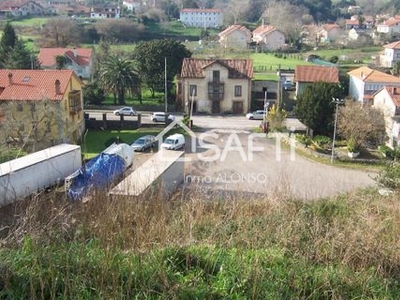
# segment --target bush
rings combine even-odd
[[[375,180],[380,186],[395,190],[400,190],[400,163],[398,162],[389,162],[385,167],[378,175],[375,179]]]
[[[386,145],[382,145],[378,147],[379,152],[385,157],[389,159],[396,160],[400,158],[400,149],[396,148],[393,149]]]
[[[302,134],[297,134],[296,136],[296,140],[298,141],[306,147],[310,146],[312,142],[312,140],[308,135]]]
[[[325,149],[329,147],[332,143],[332,139],[326,136],[318,135],[313,138],[313,142],[320,148]]]

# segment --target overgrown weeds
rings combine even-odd
[[[16,215],[5,237],[1,240],[0,261],[0,299],[68,299],[72,298],[91,299],[122,299],[147,298],[188,299],[196,298],[219,299],[223,298],[252,299],[339,299],[362,298],[397,299],[400,293],[397,282],[400,278],[400,245],[397,238],[400,234],[400,210],[397,193],[384,198],[371,189],[331,199],[323,199],[313,202],[303,202],[280,198],[276,195],[261,200],[248,200],[244,197],[208,200],[201,194],[178,195],[169,201],[164,201],[161,196],[152,198],[111,200],[104,195],[97,195],[95,200],[84,203],[70,203],[61,195],[52,194],[32,199],[30,203],[20,204],[14,211]]]

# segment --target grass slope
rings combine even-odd
[[[221,200],[216,194],[206,196],[213,201],[204,200],[205,196],[192,192],[183,202],[181,195],[167,202],[153,196],[151,200],[145,199],[113,201],[101,196],[87,203],[69,203],[55,196],[33,200],[22,209],[14,208],[15,213],[24,212],[11,226],[2,241],[0,252],[0,299],[246,299],[399,299],[400,264],[398,238],[400,233],[398,195],[382,198],[372,189],[332,199],[325,199],[306,203],[283,198],[281,192],[262,200],[245,201],[243,197]]]

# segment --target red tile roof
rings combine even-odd
[[[77,65],[84,66],[89,66],[91,58],[93,54],[93,50],[90,48],[41,48],[38,57],[38,59],[43,67],[51,67],[56,65],[55,56],[66,56],[76,63]]]
[[[333,29],[337,28],[338,30],[340,27],[340,26],[336,24],[326,24],[322,25],[322,28],[328,32]]]
[[[246,26],[236,24],[235,25],[231,25],[221,32],[220,31],[219,36],[226,36],[237,30],[242,31],[244,33],[249,33],[251,36],[251,34],[250,30],[245,27]]]
[[[183,10],[182,8],[180,12],[191,13],[221,13],[223,12],[219,9],[202,9],[188,8],[184,8]]]
[[[298,65],[295,70],[294,79],[295,82],[309,82],[307,83],[318,82],[339,83],[339,71],[337,67],[319,66],[302,66]]]
[[[19,8],[25,5],[30,2],[34,2],[33,1],[27,0],[16,0],[12,1],[0,1],[0,10],[3,11],[8,11],[12,9]],[[35,2],[36,5],[41,6],[43,6],[37,2]]]
[[[49,100],[62,100],[65,92],[72,77],[75,76],[78,81],[79,79],[73,70],[14,70],[2,69],[0,72],[0,101],[8,101],[12,100],[31,101],[48,99]],[[59,89],[59,93],[56,92],[56,81],[58,80],[60,84]]]
[[[369,67],[364,66],[353,70],[347,73],[348,74],[362,80],[364,82],[375,83],[373,82],[380,83],[400,83],[400,78],[392,75],[375,70],[369,68]]]
[[[389,27],[394,25],[398,25],[396,24],[400,23],[400,19],[390,19],[385,21],[382,23],[378,25],[381,26],[389,26]]]
[[[384,87],[390,96],[393,102],[396,107],[400,107],[400,87],[390,86],[386,86]]]
[[[219,64],[228,68],[229,72],[229,78],[253,78],[253,64],[252,60],[244,59],[205,59],[185,58],[183,62],[181,74],[182,78],[205,78],[205,69],[209,66],[215,63]]]
[[[258,27],[253,31],[253,34],[265,35],[270,33],[276,30],[277,30],[274,26],[270,25],[262,25]]]
[[[400,41],[396,41],[386,45],[384,45],[384,48],[391,49],[400,49]]]

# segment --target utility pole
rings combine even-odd
[[[335,116],[334,129],[332,145],[331,159],[331,163],[333,163],[334,157],[335,140],[336,136],[337,121],[338,115],[338,108],[339,104],[343,103],[344,101],[343,99],[333,98],[332,97],[332,102],[335,103]]]
[[[165,67],[165,71],[164,69],[165,73],[165,114],[167,114],[168,110],[168,103],[167,99],[168,101],[167,80],[167,59],[165,56],[165,62],[164,60]],[[167,119],[167,116],[166,117]]]

